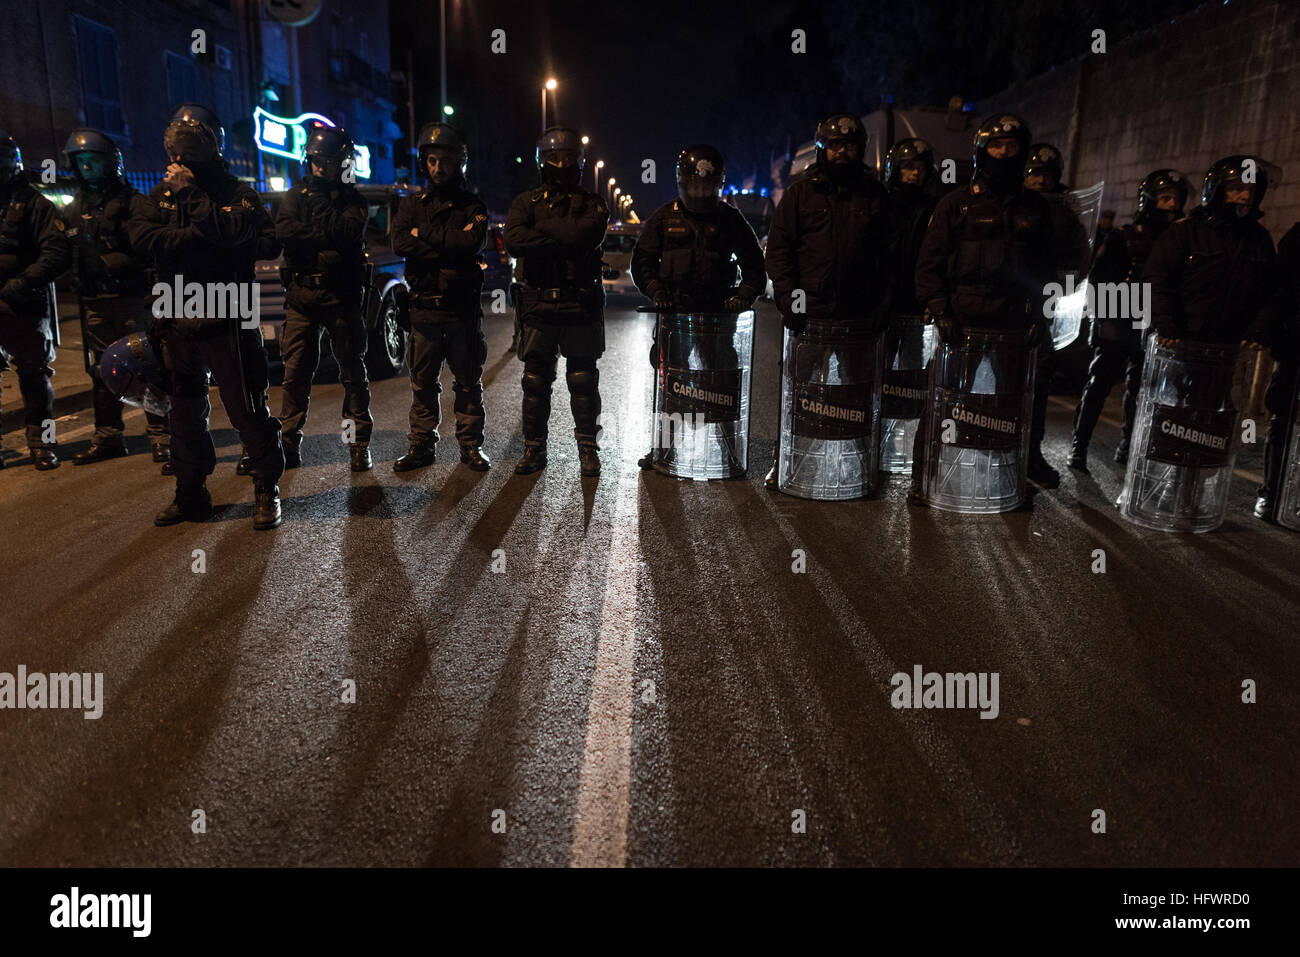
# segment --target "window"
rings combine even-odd
[[[77,16],[74,20],[81,72],[85,119],[86,125],[111,133],[125,133],[117,71],[116,41],[113,29]]]
[[[168,98],[170,107],[174,108],[183,103],[193,103],[199,99],[197,73],[193,63],[187,58],[168,51],[165,55]]]

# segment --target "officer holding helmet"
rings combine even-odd
[[[763,252],[751,226],[739,210],[720,201],[725,177],[724,156],[711,145],[698,144],[682,149],[677,162],[678,199],[659,207],[645,222],[631,258],[631,275],[639,290],[664,311],[741,312],[750,308],[765,285]],[[652,367],[658,370],[660,346],[657,323],[649,355]],[[644,469],[654,468],[654,449],[637,463]],[[737,262],[740,273],[737,285]]]
[[[282,523],[278,481],[285,468],[278,421],[267,407],[268,367],[259,329],[241,329],[239,317],[195,315],[175,302],[169,314],[158,319],[155,329],[171,384],[172,462],[177,481],[175,500],[155,517],[155,525],[205,520],[213,510],[205,478],[215,469],[215,449],[209,429],[208,373],[216,381],[227,414],[248,453],[255,492],[254,529],[266,531]],[[147,195],[133,200],[129,234],[132,246],[155,258],[160,283],[233,284],[246,295],[256,294],[254,266],[259,259],[273,259],[281,252],[272,220],[256,191],[227,172],[223,158],[224,131],[215,113],[194,103],[178,107],[163,135],[169,162],[166,178]]]
[[[73,464],[80,466],[126,455],[121,401],[106,388],[98,369],[106,347],[132,332],[145,332],[152,326],[151,299],[152,278],[145,255],[132,247],[127,232],[135,190],[125,179],[121,151],[108,136],[96,130],[83,128],[71,132],[64,149],[65,161],[72,166],[77,182],[76,197],[63,211],[67,237],[71,241],[87,365],[91,377],[95,428],[90,447],[74,457]],[[146,409],[146,426],[155,462],[163,463],[163,474],[171,474],[167,417]]]
[[[394,251],[406,258],[406,280],[411,292],[411,331],[409,361],[413,398],[409,421],[409,451],[393,464],[398,473],[433,464],[440,413],[440,372],[444,360],[452,370],[457,437],[461,462],[476,471],[487,471],[491,463],[482,450],[485,415],[481,375],[488,348],[482,330],[480,253],[487,238],[488,220],[485,203],[466,186],[467,148],[460,132],[443,123],[425,125],[419,136],[419,161],[428,181],[425,191],[403,197],[396,212],[392,230]]]
[[[0,348],[11,357],[17,372],[25,410],[26,436],[30,458],[36,469],[44,471],[59,467],[54,440],[46,441],[46,430],[53,422],[54,393],[50,383],[53,335],[52,323],[58,323],[48,292],[49,284],[66,266],[70,255],[64,225],[53,204],[26,182],[19,145],[8,133],[0,129]]]
[[[890,249],[895,229],[888,193],[863,164],[867,134],[856,115],[845,113],[830,116],[816,127],[816,163],[791,181],[776,209],[766,248],[766,269],[773,282],[774,298],[786,328],[797,334],[804,332],[809,318],[868,325],[873,332],[881,329],[890,290]],[[765,478],[765,487],[776,489],[779,438],[772,469]]]
[[[578,132],[565,127],[550,127],[538,140],[536,158],[541,187],[517,195],[511,205],[503,234],[508,253],[522,260],[522,286],[519,291],[519,307],[522,329],[517,355],[524,362],[522,426],[526,449],[514,472],[527,475],[546,467],[551,392],[559,355],[566,357],[566,373],[582,476],[594,476],[600,473],[597,438],[600,403],[597,362],[605,347],[603,317],[604,295],[601,279],[601,245],[610,215],[601,197],[580,187],[586,156]]]
[[[1093,349],[1093,357],[1075,416],[1070,468],[1086,472],[1088,447],[1108,394],[1122,376],[1125,380],[1122,438],[1115,453],[1115,462],[1127,463],[1143,363],[1143,332],[1134,328],[1132,316],[1094,316],[1088,340]],[[1136,287],[1141,281],[1145,266],[1157,239],[1176,220],[1182,218],[1189,190],[1186,179],[1175,169],[1158,169],[1147,174],[1139,184],[1137,207],[1133,222],[1108,233],[1097,254],[1088,280],[1094,289],[1102,284],[1129,283]],[[1128,302],[1139,301],[1131,294]]]
[[[312,130],[305,147],[304,179],[284,196],[275,221],[276,238],[283,244],[286,311],[281,351],[285,366],[280,420],[286,468],[298,468],[312,380],[319,364],[321,333],[327,329],[344,391],[342,418],[353,422],[353,440],[350,444],[351,471],[362,472],[373,467],[369,446],[372,428],[368,378],[365,362],[367,332],[360,308],[367,273],[363,238],[368,212],[367,202],[352,182],[353,142],[345,130],[319,125]]]

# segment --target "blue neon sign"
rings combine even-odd
[[[310,112],[291,118],[277,116],[268,112],[259,106],[254,110],[255,144],[260,151],[298,161],[303,161],[305,147],[311,128],[318,125],[333,127],[337,125],[323,115]],[[354,171],[357,178],[368,179],[371,175],[369,147],[354,145]]]

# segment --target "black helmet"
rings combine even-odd
[[[221,159],[224,153],[224,129],[217,115],[206,107],[196,104],[182,104],[173,114],[164,135],[165,145],[170,156],[177,155],[190,158],[191,162],[213,162]]]
[[[443,148],[458,152],[459,156],[459,181],[463,183],[467,169],[467,147],[465,139],[457,129],[445,123],[429,123],[421,129],[418,140],[418,153],[419,163],[422,174],[427,178],[427,159],[429,151],[434,148]]]
[[[721,190],[725,180],[725,160],[719,150],[709,144],[696,144],[687,147],[679,154],[676,166],[676,176],[679,198],[683,206],[691,212],[703,212],[717,208],[720,201]],[[697,187],[697,191],[706,195],[692,195],[692,187]]]
[[[0,182],[6,182],[21,175],[23,171],[21,151],[18,144],[14,138],[4,130],[0,128]]]
[[[1257,213],[1267,188],[1268,180],[1265,162],[1257,157],[1234,155],[1221,159],[1213,164],[1207,172],[1203,184],[1201,198],[1202,205],[1211,213],[1222,212],[1226,202],[1226,188],[1229,183],[1235,182],[1253,187],[1250,213]],[[1252,171],[1253,182],[1248,182],[1243,179],[1248,169]]]
[[[892,189],[902,185],[899,180],[903,166],[914,161],[919,161],[925,165],[927,173],[927,180],[932,177],[937,169],[933,147],[925,140],[918,138],[905,138],[894,145],[888,153],[885,166],[885,184]]]
[[[354,146],[352,139],[345,129],[326,126],[322,124],[314,127],[309,135],[304,151],[303,170],[304,176],[311,175],[310,159],[314,158],[325,161],[334,161],[341,165],[353,156]]]
[[[831,141],[849,141],[858,145],[860,158],[865,156],[865,150],[867,135],[865,130],[857,116],[847,113],[833,115],[820,122],[815,133],[816,163],[826,164],[826,148]]]
[[[536,151],[536,163],[542,183],[546,185],[559,185],[576,186],[580,183],[586,160],[586,153],[579,134],[571,128],[555,126],[545,130],[537,142]]]
[[[1189,193],[1187,179],[1177,170],[1165,168],[1152,171],[1143,178],[1138,187],[1137,219],[1142,219],[1158,212],[1158,193],[1174,190],[1177,194],[1176,210],[1166,216],[1171,221],[1182,217]]]
[[[106,157],[105,171],[108,177],[120,180],[124,177],[123,157],[121,151],[110,137],[99,131],[88,128],[78,128],[71,132],[63,150],[64,164],[70,166],[78,180],[83,177],[75,155],[84,152],[96,153]]]
[[[166,412],[170,404],[167,393],[165,368],[150,339],[139,333],[130,333],[112,344],[105,350],[100,363],[101,380],[110,393],[126,404],[146,407],[153,411]]]
[[[975,133],[973,162],[977,174],[981,173],[999,190],[1013,190],[1022,184],[1031,136],[1028,126],[1021,117],[1010,113],[998,113],[984,120]],[[1001,138],[1013,138],[1017,143],[1019,148],[1015,156],[995,159],[988,155],[987,150],[990,141]]]
[[[1025,166],[1025,176],[1035,173],[1042,173],[1049,172],[1055,174],[1055,180],[1059,185],[1063,171],[1063,165],[1061,153],[1056,147],[1047,143],[1036,143],[1029,147],[1028,157]]]

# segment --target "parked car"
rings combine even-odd
[[[393,252],[390,235],[391,221],[398,201],[412,190],[408,187],[366,185],[357,187],[367,200],[369,211],[365,234],[366,256],[370,274],[363,315],[369,335],[366,363],[371,379],[387,378],[402,373],[406,363],[406,345],[409,328],[409,307],[408,290],[404,280],[404,259]],[[257,262],[256,275],[260,290],[260,325],[268,353],[278,357],[285,315],[284,292],[279,270],[283,262],[281,258]],[[284,192],[262,193],[262,198],[275,217]]]
[[[610,225],[602,244],[602,282],[607,296],[631,296],[644,298],[636,287],[630,274],[631,255],[642,229],[641,224],[617,223]]]

